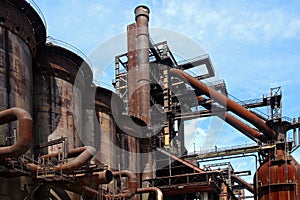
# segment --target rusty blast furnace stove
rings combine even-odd
[[[0,199],[6,200],[37,199],[65,199],[69,200],[90,199],[176,200],[243,199],[248,197],[258,200],[300,200],[300,168],[298,163],[291,155],[300,145],[300,119],[291,119],[282,116],[282,95],[280,87],[272,88],[269,96],[253,100],[241,101],[229,95],[224,81],[208,82],[216,75],[209,55],[205,54],[183,61],[176,60],[166,41],[155,43],[151,39],[148,28],[150,10],[145,6],[139,6],[134,10],[135,22],[127,26],[127,52],[115,57],[115,92],[93,84],[92,65],[79,50],[57,40],[46,39],[46,26],[38,7],[23,0],[0,0],[0,178]],[[212,147],[213,151],[188,153],[184,144],[184,122],[192,119],[218,117],[255,142],[251,145],[220,149]],[[256,161],[256,172],[251,183],[246,182],[241,176],[252,175],[250,170],[235,171],[230,163],[223,160],[244,157],[254,157]],[[270,114],[261,113],[257,107],[269,107]],[[203,70],[197,74],[191,72],[199,68]]]
[[[136,22],[127,26],[127,32],[128,52],[115,57],[115,80],[114,85],[117,93],[124,102],[126,114],[142,120],[145,124],[141,125],[143,135],[137,135],[136,140],[140,142],[139,153],[148,152],[148,156],[141,155],[140,160],[140,186],[154,186],[162,190],[165,199],[242,199],[246,198],[244,190],[248,191],[254,199],[264,200],[275,199],[299,199],[299,164],[290,154],[299,147],[299,120],[282,117],[281,104],[282,95],[280,87],[272,88],[269,96],[249,101],[241,101],[228,94],[225,83],[221,80],[212,83],[205,81],[215,76],[210,57],[206,54],[198,57],[183,61],[177,61],[168,46],[167,42],[153,43],[148,32],[149,9],[144,6],[140,6],[135,9],[135,18]],[[253,146],[234,148],[229,148],[225,151],[215,150],[207,154],[196,153],[192,154],[187,154],[184,144],[184,121],[204,117],[212,117],[217,116],[255,142]],[[240,177],[246,174],[250,175],[250,171],[235,172],[230,163],[210,164],[199,167],[201,161],[206,162],[221,159],[241,157],[243,155],[259,158],[260,166],[254,176],[253,183],[248,183]],[[205,68],[206,74],[191,74],[190,71],[198,67]],[[269,106],[271,111],[270,115],[262,113],[255,108]],[[287,141],[287,133],[293,129],[293,137],[292,141]],[[148,135],[147,139],[137,137]],[[152,196],[142,196],[144,200]]]

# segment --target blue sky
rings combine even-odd
[[[300,82],[300,64],[300,1],[280,1],[276,0],[260,1],[226,1],[166,0],[132,1],[110,0],[91,0],[87,1],[77,0],[36,0],[36,3],[42,11],[47,21],[47,35],[62,40],[75,46],[88,55],[100,45],[126,30],[126,25],[134,21],[133,9],[138,5],[145,4],[150,8],[150,27],[171,30],[186,36],[202,47],[209,54],[220,77],[225,80],[229,93],[243,100],[261,97],[264,94],[269,94],[270,87],[282,86],[283,92],[283,116],[296,117],[300,116],[299,92]],[[224,124],[217,143],[218,146],[233,146],[250,142],[245,136]],[[190,122],[196,129],[189,137],[200,141],[202,136],[207,136],[207,128],[200,127],[206,123],[199,121]],[[120,52],[115,52],[114,56],[123,53],[122,49],[126,48],[125,43],[120,43]],[[293,153],[297,160],[300,161],[300,150]],[[196,141],[197,148],[200,148],[200,143]],[[110,57],[112,62],[115,57]],[[98,66],[94,66],[96,72]]]

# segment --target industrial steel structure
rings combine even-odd
[[[228,94],[224,81],[207,84],[206,80],[216,75],[208,54],[180,62],[176,60],[166,42],[154,43],[150,37],[148,27],[150,10],[145,6],[138,6],[135,10],[135,22],[127,26],[127,36],[128,52],[115,57],[115,69],[114,92],[94,84],[91,65],[83,55],[51,40],[46,41],[46,25],[39,10],[25,0],[0,0],[0,136],[0,198],[5,200],[14,199],[116,199],[171,200],[184,199],[188,200],[203,199],[245,199],[247,190],[251,197],[258,200],[300,199],[300,166],[290,154],[300,146],[300,119],[290,119],[282,116],[282,96],[280,87],[271,89],[270,95],[259,99],[244,101],[238,100]],[[203,152],[188,153],[184,144],[184,121],[197,118],[217,116],[255,142],[250,146],[242,146]],[[224,162],[223,159],[231,159],[252,155],[256,160],[256,172],[251,183],[246,182],[240,176],[251,175],[250,171],[235,171],[230,162]],[[200,66],[205,68],[206,74],[190,74],[189,70]],[[256,107],[270,107],[270,115],[259,112]],[[289,130],[293,131],[292,140],[286,138]],[[220,163],[208,163],[220,159]],[[199,163],[206,161],[206,164],[200,167]]]

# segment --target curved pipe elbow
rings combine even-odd
[[[86,147],[82,147],[75,149],[70,150],[70,152],[81,152],[81,154],[69,162],[65,163],[64,164],[55,166],[54,169],[57,171],[61,171],[64,173],[70,173],[79,168],[85,164],[93,157],[96,152],[96,149],[90,146],[84,146]],[[34,172],[38,172],[36,171],[41,170],[44,169],[40,167],[33,163],[29,163],[25,165],[28,169]],[[48,154],[41,157],[43,158],[49,158],[58,156],[58,153],[53,153],[55,154]],[[98,175],[101,176],[101,174]]]
[[[146,188],[139,188],[137,189],[137,193],[145,193],[154,192],[156,196],[156,200],[163,200],[163,194],[161,190],[159,188],[155,187],[148,187]]]
[[[122,170],[124,171],[114,172],[113,171],[113,176],[116,177],[128,177],[128,188],[125,192],[114,196],[120,198],[131,198],[136,194],[138,185],[137,180],[137,179],[136,175],[132,172],[128,170]]]
[[[96,149],[93,147],[89,146],[81,147],[81,148],[85,148],[83,152],[78,156],[74,159],[69,162],[65,163],[61,165],[56,166],[55,169],[55,170],[65,172],[63,173],[68,173],[72,172],[77,169],[79,168],[88,162],[94,155],[96,153]]]
[[[19,124],[18,127],[19,133],[17,141],[14,145],[0,148],[0,154],[1,158],[16,157],[17,157],[25,153],[31,148],[33,141],[33,121],[31,115],[25,110],[21,108],[11,108],[0,112],[0,125],[12,122],[18,120]]]

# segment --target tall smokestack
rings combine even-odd
[[[138,116],[137,117],[144,121],[148,125],[150,121],[150,86],[149,81],[150,83],[149,76],[149,36],[148,27],[149,15],[150,11],[148,7],[144,6],[139,6],[135,9],[136,31],[136,39],[137,61],[137,87],[135,93],[137,96],[137,102]]]

